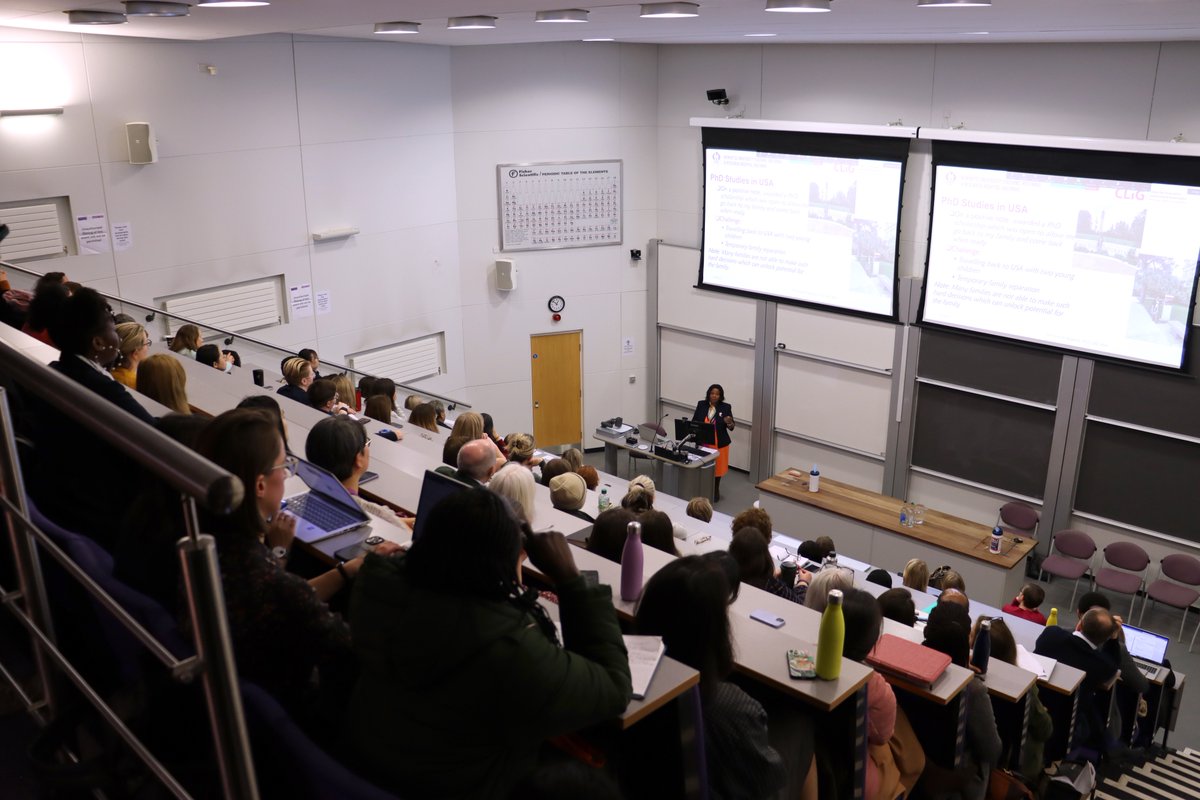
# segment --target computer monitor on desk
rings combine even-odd
[[[693,441],[697,441],[702,432],[703,424],[691,419],[682,418],[674,420],[675,434],[676,441],[682,441],[690,435],[693,436]]]

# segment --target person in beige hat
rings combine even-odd
[[[594,517],[581,510],[587,497],[586,480],[576,472],[569,472],[553,477],[549,484],[552,503],[555,508],[590,522],[594,522]]]

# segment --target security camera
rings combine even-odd
[[[707,99],[714,104],[718,106],[728,105],[730,101],[725,89],[716,89],[712,90],[707,90]]]

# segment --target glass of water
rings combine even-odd
[[[915,504],[912,508],[912,524],[918,526],[923,525],[926,508],[923,504]]]

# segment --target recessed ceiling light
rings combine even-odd
[[[125,23],[127,19],[124,14],[116,12],[84,10],[70,10],[63,12],[68,15],[69,24],[86,25],[104,25]]]
[[[743,35],[745,37],[754,38],[759,37],[757,38],[774,37],[778,35],[775,33],[748,33]]]
[[[992,6],[991,0],[918,0],[918,7],[941,8],[985,7]]]
[[[581,9],[564,9],[560,10],[548,10],[536,12],[535,21],[540,22],[563,23],[583,23],[588,21],[588,11]]]
[[[990,31],[970,31],[968,32],[962,32],[961,35],[970,35],[974,36],[989,35]]]
[[[124,3],[126,16],[173,17],[189,16],[190,7],[187,3],[171,2],[160,2],[156,0],[126,0]]]
[[[447,20],[447,29],[458,30],[487,29],[495,29],[497,17],[484,15],[452,17]]]
[[[772,12],[814,13],[823,12],[829,12],[831,8],[831,0],[767,0],[765,10]]]
[[[580,41],[587,42],[609,42],[616,41],[612,38],[585,38]]]
[[[391,22],[375,23],[373,32],[376,34],[415,34],[419,33],[420,23],[400,21],[395,21]]]
[[[640,16],[644,18],[675,18],[698,17],[699,4],[692,2],[661,2],[642,4]]]
[[[199,7],[219,7],[230,8],[245,7],[264,6],[270,4],[268,0],[199,0],[194,4]]]

